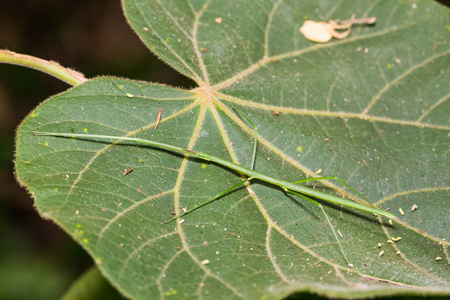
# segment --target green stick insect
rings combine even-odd
[[[342,180],[334,176],[311,178],[293,182],[289,182],[254,171],[254,167],[256,155],[257,139],[257,127],[242,113],[236,109],[233,109],[248,121],[255,129],[254,145],[251,165],[250,169],[237,164],[203,152],[186,149],[175,146],[141,138],[125,137],[103,135],[87,134],[61,133],[43,132],[33,132],[34,135],[60,137],[78,139],[87,139],[110,140],[121,142],[131,142],[143,145],[147,145],[166,150],[187,155],[205,161],[212,162],[225,167],[246,176],[246,179],[234,185],[221,193],[216,195],[208,200],[166,221],[168,223],[204,206],[226,195],[246,183],[250,183],[254,179],[268,183],[277,186],[287,193],[293,194],[318,206],[324,215],[327,222],[330,227],[348,266],[352,266],[349,261],[328,216],[323,207],[320,203],[312,199],[311,197],[375,214],[387,217],[391,219],[397,219],[396,216],[388,212],[374,207],[359,193]],[[324,193],[298,184],[310,181],[331,180],[331,179],[338,180],[365,201],[367,205]]]

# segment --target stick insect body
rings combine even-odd
[[[320,203],[310,198],[311,197],[322,200],[387,217],[391,219],[397,219],[397,217],[386,211],[374,207],[359,193],[339,178],[333,176],[327,177],[313,178],[292,182],[285,181],[253,170],[256,152],[257,132],[257,128],[247,117],[237,110],[236,111],[242,116],[255,128],[255,144],[252,159],[251,169],[242,166],[224,159],[199,151],[190,150],[179,147],[150,140],[138,138],[103,135],[65,133],[39,132],[33,132],[34,135],[61,137],[79,139],[88,139],[113,140],[119,143],[124,142],[131,142],[143,145],[147,145],[158,148],[190,156],[205,161],[212,162],[238,172],[248,178],[234,185],[223,192],[196,206],[170,219],[166,223],[170,222],[183,216],[229,193],[248,182],[249,183],[253,180],[257,180],[269,183],[279,187],[284,191],[300,197],[318,206],[324,214],[327,222],[330,226],[342,253],[348,265],[351,266],[347,258],[337,235],[326,212]],[[334,179],[338,180],[362,198],[368,205],[363,204],[331,195],[325,193],[314,189],[299,185],[298,183],[317,180],[326,180],[329,179]]]
[[[397,217],[390,213],[383,210],[379,209],[335,196],[316,190],[296,184],[307,180],[298,181],[294,183],[275,178],[247,168],[237,164],[209,154],[203,152],[190,150],[167,144],[145,139],[137,138],[102,135],[83,134],[63,133],[39,132],[32,132],[36,135],[62,137],[78,139],[88,138],[92,138],[104,140],[111,140],[135,142],[139,144],[147,145],[187,155],[206,161],[213,162],[248,176],[248,179],[243,182],[247,182],[256,179],[278,186],[287,192],[295,192],[338,204],[391,218],[396,219]],[[314,178],[314,180],[319,180],[325,178]]]

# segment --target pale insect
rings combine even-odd
[[[365,18],[359,19],[355,19],[353,17],[349,20],[345,20],[340,22],[337,20],[331,20],[327,23],[310,20],[306,20],[302,26],[299,30],[307,39],[319,43],[325,43],[331,40],[333,37],[337,39],[344,39],[351,33],[351,29],[353,24],[374,24],[376,21],[376,17]],[[346,30],[342,32],[338,32],[337,30]]]

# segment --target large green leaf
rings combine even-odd
[[[169,64],[198,83],[199,88],[188,91],[156,84],[113,78],[98,78],[51,98],[38,107],[21,125],[17,138],[17,176],[33,195],[41,215],[55,221],[78,241],[95,259],[102,273],[125,295],[139,299],[174,297],[197,298],[278,298],[295,291],[310,291],[329,296],[354,297],[401,294],[450,294],[448,245],[449,175],[448,161],[449,109],[449,11],[436,3],[424,1],[164,1],[125,0],[123,5],[129,22],[147,46]],[[260,136],[256,159],[256,171],[289,181],[324,175],[336,175],[367,196],[370,202],[399,216],[392,225],[369,214],[324,203],[353,267],[348,267],[324,218],[314,205],[263,182],[256,182],[184,217],[184,222],[163,223],[173,215],[200,203],[242,180],[239,174],[218,165],[207,163],[155,148],[82,140],[34,136],[31,131],[71,132],[141,137],[209,153],[246,166],[250,166],[253,146],[253,128],[232,109],[232,105],[247,115],[258,127]],[[349,38],[324,44],[315,44],[305,39],[298,30],[305,19],[322,20],[349,18],[353,15],[378,17],[376,25],[355,27]],[[352,197],[339,183],[331,182],[308,184],[331,194]],[[158,128],[154,129],[160,107],[162,118]],[[392,238],[402,237],[397,243],[387,243]]]

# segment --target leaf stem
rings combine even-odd
[[[78,85],[87,81],[83,74],[69,68],[66,68],[56,62],[52,61],[44,60],[33,56],[21,54],[6,50],[0,50],[0,63],[5,63],[17,65],[26,67],[38,70],[48,74],[69,84],[70,85],[74,86]]]

